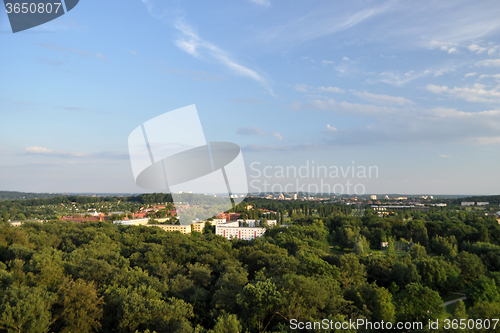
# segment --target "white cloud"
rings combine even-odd
[[[301,13],[301,16],[292,17],[289,22],[281,25],[261,32],[260,39],[268,42],[281,41],[290,42],[296,44],[326,36],[351,28],[369,19],[382,14],[392,9],[392,2],[390,1],[380,5],[369,8],[360,7],[356,12],[345,8],[333,6],[326,4],[312,9],[306,13]]]
[[[439,156],[443,158],[449,158],[453,156],[451,155],[441,154],[440,152]]]
[[[274,131],[273,133],[272,131],[272,135],[277,138],[279,139],[277,140],[281,141],[283,138],[278,132]]]
[[[479,66],[492,67],[500,67],[500,59],[486,59],[488,60],[484,60],[476,62],[475,65],[479,67]]]
[[[381,113],[375,116],[375,121],[369,125],[338,130],[332,130],[328,127],[322,131],[326,138],[327,144],[339,145],[366,144],[401,144],[405,143],[418,144],[424,143],[441,144],[454,143],[478,145],[485,145],[500,144],[500,110],[496,110],[477,112],[465,112],[452,109],[434,108],[436,109],[402,109],[398,112],[390,114]]]
[[[407,99],[403,97],[398,97],[380,94],[376,94],[365,92],[360,92],[353,90],[349,90],[352,94],[363,99],[377,104],[390,105],[408,105],[413,103],[412,101]]]
[[[295,90],[299,92],[307,92],[309,88],[310,87],[306,84],[298,84],[295,86]]]
[[[329,125],[328,123],[327,125],[327,131],[333,132],[338,131],[338,129],[334,127]]]
[[[471,44],[473,45],[469,45],[468,48],[471,52],[475,52],[476,54],[480,54],[485,52],[487,49],[486,47],[482,47],[476,44]]]
[[[429,43],[431,49],[438,48],[442,51],[448,52],[450,54],[457,52],[457,48],[458,44],[454,42],[442,42],[434,40]]]
[[[305,103],[304,102],[296,101],[289,105],[288,109],[295,111],[315,110],[336,112],[344,114],[363,116],[370,116],[384,114],[393,114],[399,112],[398,108],[365,104],[350,103],[344,101],[338,102],[333,99],[322,100],[318,99],[316,100],[311,100]]]
[[[461,49],[468,49],[469,51],[479,55],[486,53],[490,56],[498,54],[500,47],[500,45],[496,45],[490,42],[490,43],[481,42],[477,42],[467,45],[469,43],[447,42],[433,41],[429,43],[431,49],[438,48],[442,51],[444,51],[450,54],[456,53]]]
[[[482,145],[500,144],[500,110],[489,110],[477,112],[466,112],[451,108],[433,108],[427,109],[411,103],[408,99],[403,100],[389,96],[349,91],[353,94],[368,98],[381,103],[395,103],[394,106],[381,106],[369,104],[360,104],[330,99],[312,99],[304,102],[296,101],[289,105],[288,109],[296,112],[307,111],[316,111],[331,112],[337,122],[341,116],[360,116],[373,122],[370,125],[339,129],[329,125],[321,131],[325,137],[325,145],[380,144],[399,144],[432,143],[436,144],[451,143]],[[477,98],[500,99],[500,93],[488,90],[483,86],[477,85],[467,88],[450,88],[443,86],[429,85],[428,89],[433,92],[476,101]],[[483,97],[484,93],[490,97]],[[488,92],[480,92],[481,89]]]
[[[339,93],[343,93],[346,91],[342,89],[337,87],[333,87],[329,86],[331,87],[320,87],[317,89],[321,92],[330,92]]]
[[[258,73],[257,71],[244,66],[238,63],[234,60],[231,57],[227,52],[219,48],[213,44],[202,39],[198,35],[191,26],[187,25],[184,21],[179,19],[175,24],[175,28],[181,32],[182,36],[175,43],[179,48],[189,54],[198,58],[202,58],[200,52],[204,51],[207,55],[216,60],[234,73],[238,75],[250,78],[260,83],[272,94],[273,94],[270,84],[263,74]]]
[[[191,54],[193,56],[198,57],[198,54],[196,50],[197,46],[194,42],[182,40],[179,40],[174,43],[178,46],[178,47],[187,53]]]
[[[478,80],[481,80],[487,78],[492,78],[496,81],[499,81],[500,83],[500,74],[488,75],[484,74],[479,76]]]
[[[384,72],[379,75],[383,78],[379,81],[385,83],[397,86],[402,86],[414,80],[428,75],[432,73],[430,70],[427,70],[418,72],[413,70],[410,70],[402,75],[398,72]]]
[[[449,95],[472,102],[500,102],[500,91],[493,89],[491,90],[483,89],[487,86],[476,83],[471,87],[467,87],[461,88],[457,87],[453,88],[449,88],[446,86],[427,85],[427,90],[436,94],[445,93]]]
[[[478,74],[477,72],[474,72],[470,73],[465,74],[464,78],[465,77],[470,77],[474,76]]]
[[[451,66],[447,67],[444,67],[434,71],[434,77],[438,77],[446,73],[450,72],[454,72],[456,70],[455,67]]]
[[[449,88],[446,86],[440,86],[429,84],[427,86],[427,90],[428,90],[433,93],[438,94],[443,92],[447,90]]]
[[[329,65],[334,63],[334,61],[327,60],[323,60],[322,63],[324,65]]]

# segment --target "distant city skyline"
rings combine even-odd
[[[499,194],[500,128],[500,7],[496,1],[382,1],[353,1],[349,2],[253,0],[217,2],[135,0],[130,2],[83,0],[75,8],[63,16],[33,29],[13,34],[5,11],[0,11],[0,40],[4,51],[0,56],[0,190],[51,193],[145,193],[134,181],[127,146],[128,134],[141,123],[171,110],[196,103],[208,142],[235,142],[242,148],[249,179],[286,186],[294,177],[253,177],[252,163],[258,163],[261,171],[266,167],[288,166],[297,168],[313,161],[318,166],[376,166],[378,177],[341,177],[331,180],[333,184],[355,181],[365,187],[365,194],[484,195]],[[312,184],[320,178],[309,177]]]

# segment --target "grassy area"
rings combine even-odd
[[[330,246],[329,249],[331,254],[342,254],[347,253],[345,252],[337,246]]]
[[[442,297],[443,303],[446,302],[450,301],[464,297],[464,296],[465,295],[461,294],[448,293],[448,294]]]
[[[373,253],[373,256],[378,257],[383,257],[387,256],[387,250],[374,250],[373,249],[369,250]],[[403,257],[408,255],[408,252],[404,251],[395,251],[398,258],[399,257]]]

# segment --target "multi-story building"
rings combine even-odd
[[[191,230],[194,231],[202,233],[205,226],[205,222],[203,221],[199,222],[194,222],[192,225],[192,226]]]
[[[236,238],[246,240],[251,240],[262,236],[265,232],[266,228],[244,227],[234,227],[218,225],[216,228],[216,234],[224,237],[228,239]]]
[[[247,220],[242,219],[238,219],[237,222],[239,222],[240,227],[241,226],[245,226],[244,222],[245,223],[247,223],[247,226],[250,227],[255,227],[259,225],[260,225],[260,220],[246,219]]]
[[[211,221],[210,222],[212,226],[217,226],[219,224],[225,223],[226,221],[226,219],[214,219]]]
[[[224,223],[218,224],[218,226],[231,227],[239,227],[240,225],[238,221],[229,221]]]
[[[473,206],[475,203],[476,202],[461,202],[461,206]]]
[[[124,220],[120,220],[114,221],[114,224],[127,225],[144,225],[148,224],[149,220],[149,218],[144,218],[140,219]]]
[[[192,225],[180,225],[160,224],[148,224],[145,226],[149,227],[153,227],[155,226],[167,231],[173,232],[174,231],[178,231],[184,234],[190,234],[192,229],[191,226]]]

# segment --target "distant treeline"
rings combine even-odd
[[[453,203],[456,204],[460,205],[461,202],[489,202],[489,204],[493,204],[497,205],[500,204],[500,195],[495,195],[493,196],[476,196],[466,197],[459,199],[453,200]]]
[[[31,197],[33,198],[17,198],[22,200],[0,198],[4,200],[0,202],[0,206],[4,206],[8,207],[15,203],[16,205],[25,206],[37,206],[44,205],[65,204],[69,204],[75,202],[78,204],[87,204],[99,202],[106,202],[115,203],[119,201],[124,202],[147,204],[166,202],[172,202],[172,197],[170,193],[166,194],[162,193],[155,193],[151,194],[143,194],[136,196],[123,197],[111,196],[100,197],[76,195],[59,195],[51,197],[39,198]],[[1,194],[6,192],[0,192]]]
[[[40,193],[30,193],[11,191],[0,191],[0,200],[7,200],[28,199],[40,199],[51,198],[61,196],[60,192],[59,194],[55,193],[56,194]]]

